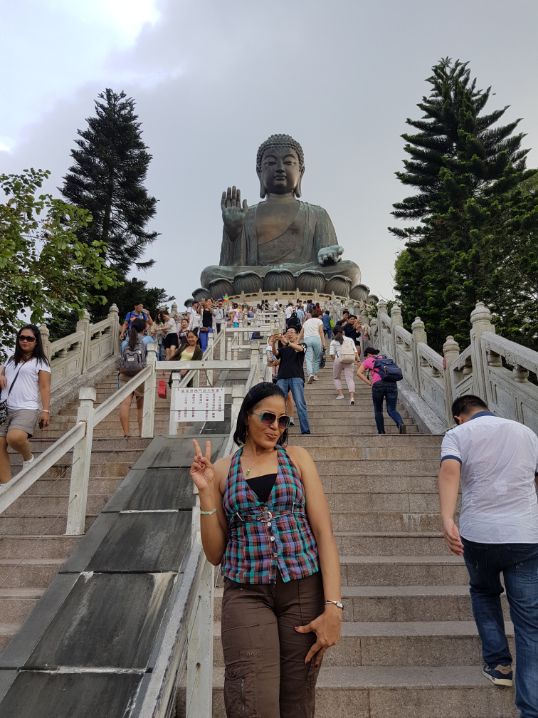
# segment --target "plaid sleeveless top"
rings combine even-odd
[[[309,576],[319,571],[319,564],[317,546],[305,510],[305,495],[303,485],[297,470],[283,447],[277,446],[278,458],[278,468],[276,480],[267,503],[262,503],[248,484],[242,472],[240,461],[243,449],[239,449],[232,458],[223,497],[223,506],[228,524],[228,540],[222,563],[222,573],[233,581],[250,584],[275,584],[279,572],[284,583]]]

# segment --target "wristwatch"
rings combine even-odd
[[[335,605],[338,608],[342,610],[344,610],[344,605],[343,603],[339,601],[329,600],[325,600],[325,604],[331,604]]]

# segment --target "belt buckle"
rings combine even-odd
[[[258,521],[265,522],[269,522],[272,520],[273,516],[272,512],[267,509],[263,509],[258,516]]]

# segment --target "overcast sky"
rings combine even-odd
[[[138,275],[183,301],[199,284],[199,274],[206,265],[218,263],[221,238],[220,193],[230,184],[236,184],[251,205],[258,201],[259,186],[255,172],[256,147],[271,133],[286,132],[300,140],[305,153],[304,200],[323,206],[331,216],[346,259],[356,260],[371,291],[389,299],[393,294],[393,264],[402,244],[388,233],[391,205],[407,194],[393,173],[401,168],[405,119],[421,115],[416,105],[429,88],[425,81],[433,65],[444,55],[468,61],[480,87],[494,87],[488,110],[510,105],[505,121],[520,117],[531,166],[538,166],[538,95],[535,88],[538,65],[538,2],[531,0],[453,0],[382,0],[366,3],[359,0],[274,0],[270,3],[243,0],[0,0],[0,39],[2,102],[0,121],[0,172],[18,172],[30,166],[51,170],[51,191],[62,183],[78,128],[85,128],[98,93],[108,87],[134,97],[145,140],[153,157],[146,186],[159,201],[153,228],[161,234],[146,254],[156,260],[154,268]]]

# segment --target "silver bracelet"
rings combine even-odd
[[[216,507],[215,509],[214,507],[213,509],[205,511],[205,510],[200,509],[200,515],[203,516],[210,516],[214,515],[217,511]]]
[[[50,411],[49,410],[41,409],[41,412],[46,413],[50,413]]]
[[[325,604],[330,604],[334,605],[338,608],[342,610],[344,609],[344,604],[340,601],[329,600],[325,600]]]

